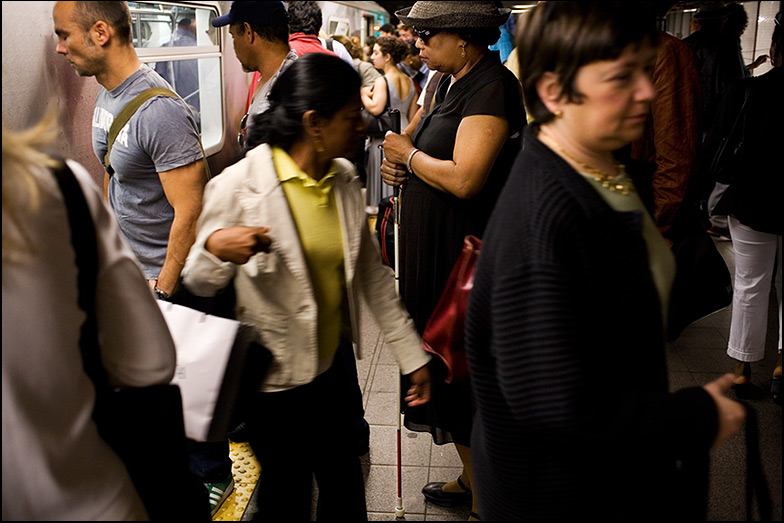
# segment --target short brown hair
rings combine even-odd
[[[546,123],[555,117],[539,98],[536,87],[538,80],[548,71],[556,74],[562,87],[561,95],[572,103],[581,103],[582,95],[576,90],[575,81],[579,70],[584,66],[597,61],[617,59],[629,45],[656,44],[658,40],[654,17],[637,2],[611,1],[548,1],[537,6],[518,20],[519,26],[516,39],[521,79],[527,109],[536,123]]]
[[[84,31],[89,31],[97,21],[103,21],[110,25],[115,31],[116,36],[123,44],[128,45],[132,43],[131,16],[127,1],[77,1],[75,10],[74,11],[77,25]]]

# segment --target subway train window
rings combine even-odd
[[[210,47],[218,44],[218,34],[209,24],[210,20],[218,14],[214,9],[203,7],[197,7],[158,3],[136,2],[129,2],[129,6],[132,16],[134,46],[138,48],[162,48],[176,46]]]
[[[350,27],[350,20],[346,18],[340,17],[335,17],[333,16],[328,18],[328,35],[341,35],[348,36]]]
[[[170,83],[174,91],[184,99],[192,108],[201,132],[203,147],[208,154],[220,146],[224,134],[222,112],[222,99],[220,41],[220,32],[209,23],[219,14],[214,8],[187,6],[176,4],[137,2],[129,2],[132,19],[133,41],[140,59]]]

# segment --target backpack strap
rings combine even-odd
[[[115,118],[110,128],[107,140],[107,151],[103,162],[106,169],[110,176],[113,175],[114,171],[110,164],[110,156],[114,142],[122,129],[143,103],[155,96],[165,96],[178,98],[177,94],[168,89],[159,87],[157,88],[151,88],[144,91],[138,95],[125,106]]]
[[[107,151],[103,161],[107,172],[110,176],[114,174],[114,170],[111,166],[110,161],[110,157],[114,142],[122,129],[141,106],[148,100],[156,96],[164,96],[174,98],[181,98],[176,93],[166,88],[158,87],[145,90],[138,95],[125,106],[115,118],[110,128],[107,141]],[[199,141],[202,151],[205,168],[208,180],[211,177],[208,162],[200,139]]]
[[[325,40],[326,48],[330,51],[334,52],[334,50],[333,39],[329,38]]]

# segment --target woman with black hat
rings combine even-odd
[[[414,27],[421,59],[429,69],[445,73],[437,91],[433,108],[419,123],[412,136],[388,134],[384,143],[385,160],[382,165],[382,177],[387,184],[404,187],[401,210],[401,256],[400,260],[401,294],[418,330],[422,333],[460,253],[466,235],[481,236],[519,148],[525,117],[519,83],[500,61],[499,54],[487,48],[500,38],[499,28],[508,18],[511,10],[500,8],[500,2],[436,2],[420,1],[396,14],[403,23]],[[455,443],[463,465],[463,473],[454,481],[427,484],[422,491],[428,501],[445,507],[472,502],[472,476],[469,450],[472,412],[470,382],[445,384],[443,365],[434,359],[432,365],[434,393],[431,408],[406,408],[405,425],[411,430],[431,432],[436,444]],[[471,517],[476,518],[476,503],[474,499]]]

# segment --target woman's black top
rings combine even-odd
[[[714,125],[706,140],[706,166],[716,153],[723,138],[728,138],[727,149],[734,150],[739,140],[743,143],[736,155],[726,154],[722,157],[728,162],[720,170],[718,182],[730,185],[712,214],[733,215],[744,225],[758,231],[782,235],[784,218],[780,201],[784,176],[779,157],[781,146],[784,141],[784,105],[781,94],[784,90],[784,67],[778,67],[761,76],[743,80],[728,90],[719,108]],[[743,113],[740,113],[747,90],[748,96]]]
[[[412,173],[404,192],[401,210],[402,266],[403,297],[420,333],[424,330],[425,325],[442,291],[448,276],[461,250],[464,237],[469,234],[481,237],[488,219],[508,175],[511,166],[520,147],[521,130],[526,121],[519,82],[500,61],[498,52],[489,51],[469,73],[450,88],[451,76],[445,76],[439,86],[433,110],[419,123],[412,138],[414,145],[428,155],[441,160],[453,160],[457,130],[464,117],[476,115],[491,115],[505,117],[509,124],[509,137],[500,152],[483,188],[478,195],[469,200],[463,200],[430,186]]]
[[[521,131],[526,121],[520,85],[516,78],[500,61],[499,52],[489,51],[465,76],[450,86],[452,76],[445,76],[438,87],[433,109],[419,124],[412,138],[415,146],[431,157],[443,160],[453,160],[457,130],[463,119],[475,115],[503,116],[509,123],[508,137],[494,164],[480,193],[471,199],[463,200],[430,186],[412,173],[402,195],[400,236],[401,240],[401,296],[421,335],[444,288],[449,275],[461,251],[464,237],[469,234],[481,237],[496,201],[506,181],[510,169],[521,143]],[[462,387],[449,387],[456,395],[443,390],[424,408],[406,409],[406,426],[413,430],[431,430],[437,443],[453,441],[467,445],[470,434],[470,389],[466,384]]]

